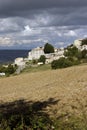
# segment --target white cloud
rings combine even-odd
[[[27,36],[40,35],[42,30],[39,28],[32,28],[28,25],[26,25],[25,27],[24,25],[24,30],[19,33],[21,34],[17,34],[23,36],[21,35],[26,36]]]
[[[56,41],[55,46],[63,47],[65,43],[63,42],[59,42],[61,41],[57,42]]]
[[[46,25],[50,22],[51,19],[47,17],[46,18],[45,20],[45,14],[43,18],[39,15],[39,18],[38,15],[36,19],[16,18],[18,17],[14,18],[0,19],[0,46],[8,47],[9,46],[18,46],[22,45],[26,47],[27,46],[31,44],[31,46],[36,45],[34,46],[42,45],[42,46],[47,42],[48,42],[57,46],[57,47],[65,45],[73,42],[79,35],[79,38],[82,38],[87,36],[87,26],[80,26],[75,28],[75,26],[43,26]]]
[[[58,32],[56,32],[59,37],[63,36],[62,35],[62,33]]]
[[[13,44],[12,45],[13,42],[11,38],[7,37],[0,37],[0,46],[12,46]]]
[[[26,32],[31,32],[33,30],[28,26],[30,25],[27,25],[24,27]]]
[[[85,33],[84,38],[87,38],[87,35]]]
[[[72,30],[67,31],[69,32],[64,33],[65,36],[71,36],[72,37],[77,36],[76,32]]]
[[[29,27],[31,26],[28,25],[24,26],[24,30],[23,33],[24,35],[28,35],[32,33],[34,31]]]
[[[66,43],[63,42],[59,42],[57,43],[62,46]]]
[[[21,40],[16,40],[15,43],[19,45],[23,45],[21,44],[25,45],[29,45],[35,43],[33,44],[38,43],[40,43],[38,42],[44,43],[44,40],[39,38],[35,39],[28,40],[30,39],[25,40],[27,39],[22,40],[20,39]]]
[[[0,31],[1,33],[5,32],[3,33],[8,33],[12,32],[21,31],[22,30],[21,25],[18,24],[16,18],[3,18],[5,19],[0,19]]]

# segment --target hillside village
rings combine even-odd
[[[36,47],[38,48],[34,48],[30,53],[29,51],[28,60],[30,60],[39,59],[41,55],[44,55],[46,58],[46,64],[50,63],[54,60],[56,60],[60,58],[60,57],[64,57],[63,53],[64,55],[64,48],[59,48],[61,49],[54,48],[54,53],[50,53],[46,54],[44,52],[44,48],[42,47]]]
[[[61,60],[63,61],[59,61],[61,62],[65,62],[63,63],[67,65],[64,66],[66,67],[78,64],[81,62],[85,62],[83,61],[81,61],[79,62],[80,59],[78,58],[80,58],[82,54],[80,54],[82,51],[84,55],[85,52],[86,54],[85,54],[87,58],[87,56],[87,39],[78,39],[80,40],[75,40],[74,43],[69,46],[68,46],[65,48],[56,48],[52,46],[53,45],[46,43],[52,47],[53,51],[45,53],[47,52],[44,51],[45,47],[38,47],[33,49],[28,53],[28,57],[24,58],[23,57],[19,57],[14,60],[14,63],[10,67],[9,69],[7,65],[6,67],[4,65],[1,69],[3,70],[0,70],[0,76],[5,76],[5,72],[7,73],[8,68],[9,70],[10,68],[12,72],[9,73],[13,73],[15,70],[16,69],[16,74],[18,74],[24,69],[28,66],[39,66],[43,64],[50,64],[54,63],[53,64],[51,67],[53,66],[54,69],[56,67],[54,67],[55,65],[54,64],[60,64],[54,61],[58,60],[62,58],[66,58]],[[74,56],[74,54],[71,55],[70,53],[72,53],[67,51],[78,51],[78,53],[79,54],[75,54],[79,56]],[[78,49],[72,50],[74,47]],[[43,57],[41,61],[40,58],[42,57]],[[62,68],[58,66],[58,65],[56,66],[60,68]],[[43,63],[43,59],[44,57],[44,61]],[[65,60],[67,57],[67,61]],[[71,49],[71,50],[69,49],[70,47]],[[86,51],[86,52],[84,51],[85,49]],[[7,68],[7,70],[6,70],[5,68]],[[76,53],[77,53],[77,52],[73,52]],[[15,66],[16,64],[16,67]],[[3,68],[4,67],[4,70]]]
[[[32,49],[28,54],[28,58],[22,59],[24,58],[19,58],[15,59],[14,64],[17,64],[19,66],[23,66],[24,67],[27,61],[38,60],[42,54],[43,55],[46,57],[46,61],[45,64],[48,64],[55,60],[57,60],[62,57],[66,57],[64,55],[64,51],[67,51],[67,48],[54,48],[54,53],[50,53],[46,54],[44,52],[44,47],[39,47]],[[87,50],[87,43],[82,45],[82,41],[84,40],[79,39],[81,40],[75,40],[73,44],[73,47],[74,45],[77,49],[78,47],[78,50],[83,51],[83,50]],[[39,62],[38,64],[40,64]]]

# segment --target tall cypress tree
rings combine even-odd
[[[48,54],[49,53],[54,53],[54,48],[51,44],[47,43],[46,43],[44,47],[44,53]]]

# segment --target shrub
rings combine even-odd
[[[71,57],[69,56],[73,57],[77,57],[79,52],[78,47],[77,49],[74,45],[73,47],[69,47],[68,46],[67,51],[64,52],[64,55],[67,57]]]
[[[33,59],[32,62],[33,64],[37,64],[38,61],[35,59]]]
[[[5,72],[8,74],[13,74],[16,70],[15,66],[14,68],[13,65],[9,64],[8,67],[7,67]]]
[[[0,73],[7,71],[6,70],[6,68],[2,66],[0,66]]]
[[[82,40],[82,45],[87,45],[87,38],[86,38]]]
[[[12,74],[16,71],[17,67],[17,65],[14,66],[10,64],[9,63],[8,67],[6,67],[0,66],[0,70],[1,74],[3,72],[7,74],[5,75],[9,75]]]
[[[82,58],[87,58],[87,50],[86,49],[82,51]]]
[[[68,67],[73,65],[71,61],[68,59],[61,57],[63,58],[57,59],[59,60],[54,60],[51,64],[52,69],[63,68]]]
[[[38,61],[40,62],[44,62],[42,63],[45,64],[46,58],[44,55],[41,55]]]
[[[69,57],[67,58],[71,63],[72,61],[72,65],[76,65],[80,64],[80,62],[79,58],[75,57]]]

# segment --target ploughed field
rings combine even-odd
[[[53,110],[58,114],[65,111],[70,112],[68,111],[73,112],[71,111],[78,113],[77,108],[81,114],[82,108],[86,114],[87,110],[87,65],[82,65],[80,66],[76,66],[63,69],[55,70],[49,70],[31,73],[26,73],[15,76],[13,76],[5,78],[0,78],[0,102],[9,102],[22,99],[29,101],[46,101],[50,99],[58,101],[56,103],[56,104],[47,107],[48,111]]]

